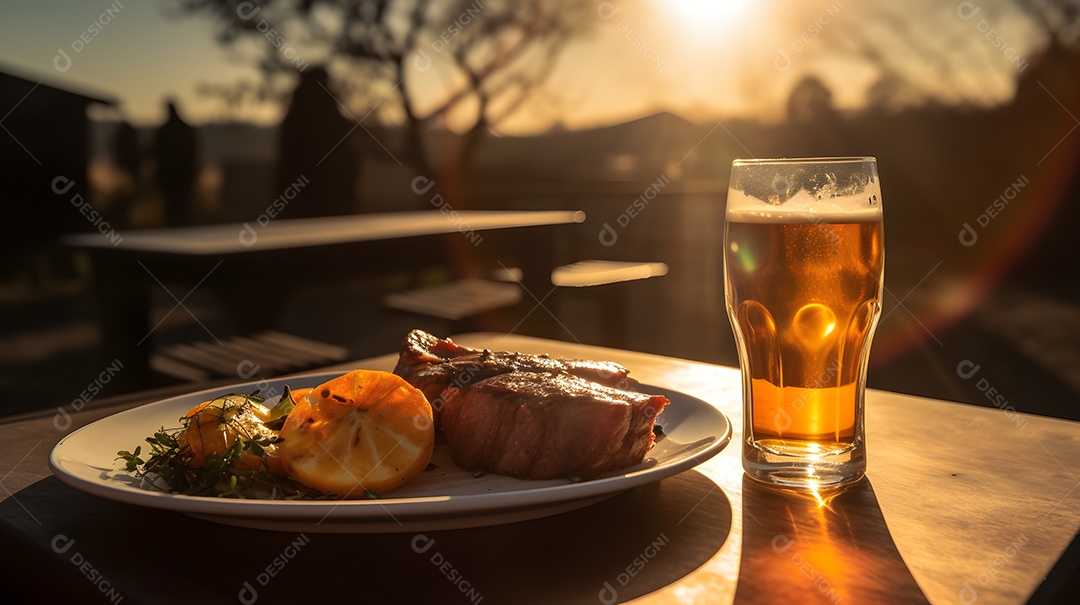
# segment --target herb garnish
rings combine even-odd
[[[142,459],[142,445],[131,451],[124,450],[117,452],[117,460],[124,460],[126,471],[144,479],[149,485],[162,490],[186,495],[240,498],[287,499],[325,499],[333,497],[310,489],[286,477],[271,472],[265,459],[266,449],[282,441],[280,437],[270,437],[264,432],[253,434],[240,423],[234,421],[239,415],[249,412],[264,420],[263,425],[274,431],[279,430],[295,404],[287,387],[280,401],[269,413],[260,405],[265,399],[256,392],[246,395],[229,394],[213,401],[223,400],[221,422],[236,432],[236,437],[226,452],[206,455],[203,467],[191,468],[194,451],[179,439],[194,418],[186,416],[180,419],[181,427],[173,429],[161,428],[145,440],[149,446],[148,459]],[[262,458],[257,470],[241,470],[234,467],[246,453]],[[244,398],[240,404],[229,398]]]

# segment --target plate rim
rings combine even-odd
[[[650,467],[588,481],[490,493],[420,496],[367,500],[241,500],[186,495],[114,485],[82,477],[64,468],[63,448],[67,442],[94,426],[149,407],[175,404],[176,400],[239,392],[258,385],[282,385],[299,380],[329,380],[349,370],[324,371],[238,383],[203,389],[149,402],[93,421],[63,436],[49,452],[48,463],[53,475],[72,488],[116,502],[185,514],[205,519],[212,517],[226,524],[231,519],[256,518],[261,521],[280,520],[284,524],[323,519],[336,512],[345,513],[336,521],[376,525],[406,521],[409,516],[429,518],[432,514],[457,519],[511,509],[531,509],[612,495],[684,472],[715,456],[729,444],[733,433],[732,422],[718,407],[697,397],[677,390],[646,383],[639,384],[643,392],[654,391],[662,395],[674,394],[716,414],[714,420],[723,423],[724,429],[716,439],[697,451],[667,465]],[[447,510],[432,510],[434,504],[454,501],[456,505]],[[97,468],[68,455],[66,459],[93,468]]]

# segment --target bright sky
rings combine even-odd
[[[839,107],[856,108],[864,103],[866,90],[879,78],[878,62],[886,61],[915,86],[911,95],[951,102],[990,104],[1009,99],[1022,63],[1034,59],[1046,38],[1009,0],[970,2],[913,0],[904,4],[847,0],[778,3],[747,0],[624,0],[596,3],[595,22],[587,35],[567,45],[541,98],[498,127],[507,133],[543,130],[558,122],[571,128],[613,123],[665,110],[703,121],[733,116],[779,118],[792,85],[809,72],[827,82]],[[214,41],[212,24],[204,18],[166,16],[163,2],[146,0],[5,0],[0,9],[0,67],[50,84],[81,89],[120,99],[123,115],[139,123],[155,123],[163,119],[162,100],[169,95],[177,97],[186,116],[193,123],[223,118],[221,103],[196,94],[196,85],[258,78],[254,68],[228,60],[230,53]],[[424,94],[437,95],[443,78],[430,71],[412,84]],[[244,113],[244,118],[268,123],[279,119],[280,108],[267,106]],[[70,65],[58,52],[62,49],[70,59]]]

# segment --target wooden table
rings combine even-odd
[[[56,428],[56,409],[14,418],[0,425],[0,536],[0,577],[20,595],[35,599],[123,597],[123,602],[251,602],[244,581],[257,591],[258,603],[305,602],[343,597],[367,603],[610,603],[638,599],[642,603],[1020,603],[1044,596],[1077,565],[1065,552],[1080,526],[1080,427],[1078,423],[878,391],[867,394],[868,479],[835,497],[822,499],[765,488],[744,479],[740,465],[741,409],[738,370],[671,358],[516,336],[474,333],[456,338],[462,344],[619,361],[643,382],[681,391],[715,404],[734,422],[735,436],[724,452],[693,470],[623,494],[588,508],[540,520],[468,530],[372,535],[287,534],[221,526],[176,514],[113,503],[70,489],[48,474],[47,451],[64,433],[103,416],[166,395],[159,393],[103,401],[73,416],[71,426]],[[389,369],[395,354],[339,366]],[[74,547],[57,553],[72,538]]]
[[[295,219],[279,219],[230,224],[128,231],[106,235],[95,233],[71,235],[61,240],[65,245],[90,251],[93,266],[94,288],[103,340],[102,364],[122,363],[125,371],[117,375],[112,386],[122,392],[148,387],[151,335],[157,327],[149,319],[152,295],[167,296],[165,303],[178,313],[187,312],[183,304],[196,288],[215,291],[238,332],[250,333],[273,328],[289,297],[301,288],[353,277],[365,277],[401,272],[417,273],[426,268],[447,267],[459,278],[476,276],[476,271],[512,265],[524,269],[523,285],[531,291],[547,292],[551,268],[570,259],[558,253],[560,239],[566,239],[568,229],[586,220],[583,212],[571,210],[527,211],[446,211],[421,211]]]

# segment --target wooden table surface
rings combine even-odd
[[[743,478],[740,464],[741,410],[738,373],[735,369],[646,354],[501,334],[469,334],[454,339],[466,345],[620,361],[642,382],[681,391],[714,404],[733,421],[735,434],[725,451],[691,471],[628,492],[585,509],[533,521],[468,530],[359,536],[309,534],[297,545],[294,535],[221,526],[176,514],[113,503],[70,489],[48,474],[48,450],[65,433],[105,415],[153,399],[147,394],[118,399],[71,414],[70,425],[53,409],[0,423],[0,577],[21,596],[122,597],[124,602],[244,601],[243,581],[257,590],[260,604],[337,597],[352,591],[364,602],[449,603],[611,603],[632,600],[643,603],[1023,603],[1040,585],[1080,529],[1080,423],[871,390],[867,396],[868,479],[837,495],[804,495],[765,488]],[[396,354],[338,366],[390,369]],[[431,540],[435,548],[419,553],[415,541]],[[74,539],[75,549],[57,552],[66,539]]]

